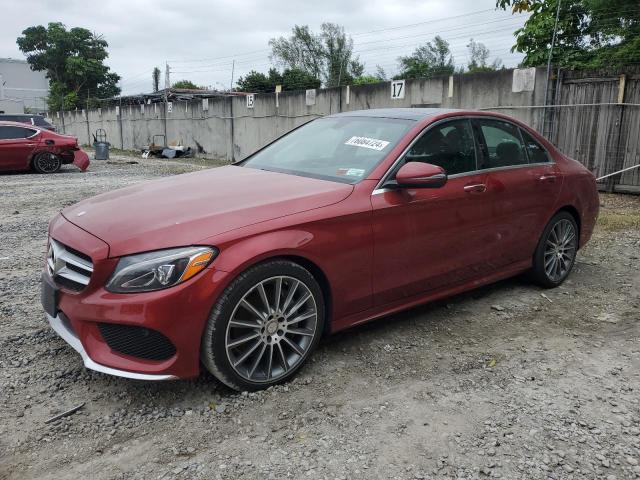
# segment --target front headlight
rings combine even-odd
[[[185,247],[145,253],[122,257],[119,261],[117,266],[106,287],[109,292],[120,293],[148,292],[168,288],[185,281],[192,277],[208,266],[218,253],[217,249],[209,247]]]

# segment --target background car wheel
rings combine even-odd
[[[577,224],[573,216],[567,212],[560,212],[553,217],[545,229],[535,252],[531,275],[534,281],[545,288],[552,288],[561,285],[569,274],[574,264],[578,248],[578,242],[579,236]]]
[[[318,344],[322,334],[325,315],[322,291],[312,274],[296,263],[284,260],[274,260],[255,266],[240,275],[225,291],[213,308],[202,338],[201,359],[208,370],[223,383],[237,390],[259,390],[288,380],[298,371]]]
[[[60,168],[62,163],[60,158],[56,155],[52,153],[48,152],[43,152],[36,154],[33,160],[33,167],[36,172],[43,174],[56,173]]]

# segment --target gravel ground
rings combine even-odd
[[[216,479],[309,478],[313,479],[540,478],[630,479],[640,476],[640,198],[602,195],[602,215],[593,240],[581,253],[571,278],[561,288],[544,291],[516,278],[397,315],[326,339],[295,381],[260,393],[234,393],[204,374],[196,380],[150,384],[110,377],[83,369],[79,356],[47,327],[39,303],[39,278],[44,256],[48,220],[63,207],[89,196],[152,178],[205,168],[206,163],[148,160],[114,155],[111,162],[94,162],[84,175],[68,165],[57,175],[12,174],[0,176],[0,479],[86,478],[109,479],[188,478]],[[47,418],[84,403],[76,414],[47,424]]]

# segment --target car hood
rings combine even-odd
[[[67,220],[109,244],[111,257],[152,250],[194,244],[203,239],[242,227],[336,203],[348,197],[353,190],[352,185],[236,166],[226,166],[142,183],[89,198],[63,210],[62,214]]]

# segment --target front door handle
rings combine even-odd
[[[482,193],[486,191],[486,186],[487,185],[479,183],[481,184],[473,184],[465,185],[464,187],[464,191],[468,193]]]
[[[556,181],[556,175],[548,174],[550,175],[541,175],[538,179],[540,182],[553,183]]]

